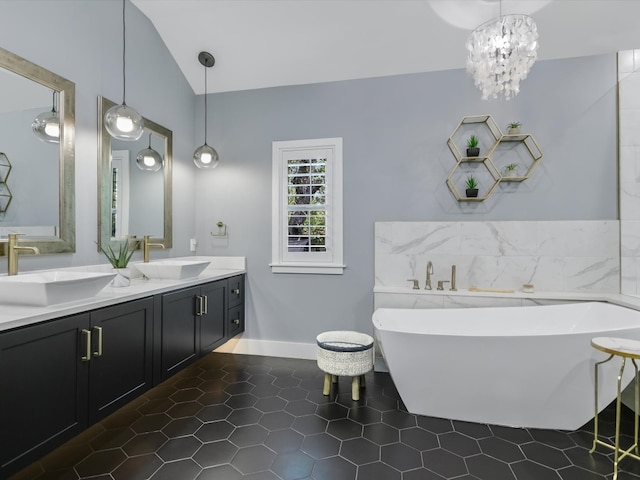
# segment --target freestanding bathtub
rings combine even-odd
[[[591,338],[606,336],[640,339],[640,312],[611,304],[591,302],[549,306],[450,309],[376,309],[372,318],[376,340],[402,399],[410,413],[474,422],[507,426],[575,430],[594,417],[594,363],[608,357],[590,346]],[[616,397],[616,381],[621,362],[615,359],[601,367],[599,375],[599,410],[609,404]],[[625,371],[625,386],[633,377],[633,367],[630,362]]]

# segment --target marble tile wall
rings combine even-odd
[[[640,50],[627,50],[618,53],[619,111],[619,154],[621,245],[621,293],[632,295],[640,294],[640,164]]]
[[[523,284],[534,284],[537,291],[575,292],[579,291],[620,293],[620,258],[619,221],[505,221],[501,222],[376,222],[375,227],[375,286],[411,287],[408,279],[418,278],[421,289],[425,286],[427,261],[432,261],[434,268],[431,284],[435,290],[438,280],[450,280],[452,264],[457,266],[457,285],[459,289],[471,287],[520,290]]]

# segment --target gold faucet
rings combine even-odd
[[[166,247],[161,243],[150,243],[150,235],[145,235],[143,239],[143,259],[144,263],[148,263],[150,258],[149,253],[149,249],[152,248],[160,248],[164,249]]]
[[[30,251],[36,255],[40,253],[38,248],[29,246],[18,246],[18,234],[14,233],[10,233],[8,236],[8,275],[18,275],[18,257],[21,252],[26,251]]]

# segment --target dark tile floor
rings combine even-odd
[[[360,401],[352,402],[349,378],[341,379],[337,391],[329,397],[322,396],[323,376],[313,361],[212,353],[15,476],[10,480],[139,480],[233,480],[243,478],[255,480],[437,480],[448,479],[471,480],[612,480],[612,452],[588,453],[592,440],[592,424],[573,432],[508,428],[412,415],[406,412],[389,375],[372,372],[366,375],[367,388]],[[640,461],[623,459],[618,480],[640,479]],[[601,433],[612,435],[614,411],[609,407],[601,417]],[[629,427],[633,423],[630,411],[625,411],[625,441],[630,442]]]

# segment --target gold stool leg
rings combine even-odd
[[[590,449],[589,453],[593,453],[596,449],[598,437],[599,422],[598,415],[598,367],[602,364],[606,363],[612,359],[614,355],[612,353],[608,358],[600,362],[595,363],[594,368],[594,432],[594,436],[592,448]]]
[[[623,373],[625,365],[626,360],[623,356],[620,370],[618,375],[617,384],[616,412],[615,433],[614,456],[614,469],[613,480],[617,480],[619,458],[620,454],[619,443],[620,423],[621,391],[621,385]]]
[[[331,382],[331,376],[329,373],[325,373],[324,378],[323,395],[327,396],[330,392]]]
[[[332,383],[336,384],[337,382],[338,384],[338,377],[337,375],[333,375],[331,376],[332,380]]]
[[[360,391],[359,393],[360,387],[359,376],[354,376],[352,380],[352,400],[357,402],[360,398]]]
[[[635,452],[637,456],[639,453],[638,444],[639,422],[638,416],[640,409],[640,385],[638,377],[638,367],[635,359],[631,359],[634,366],[635,374],[635,393],[634,426],[634,436]]]

